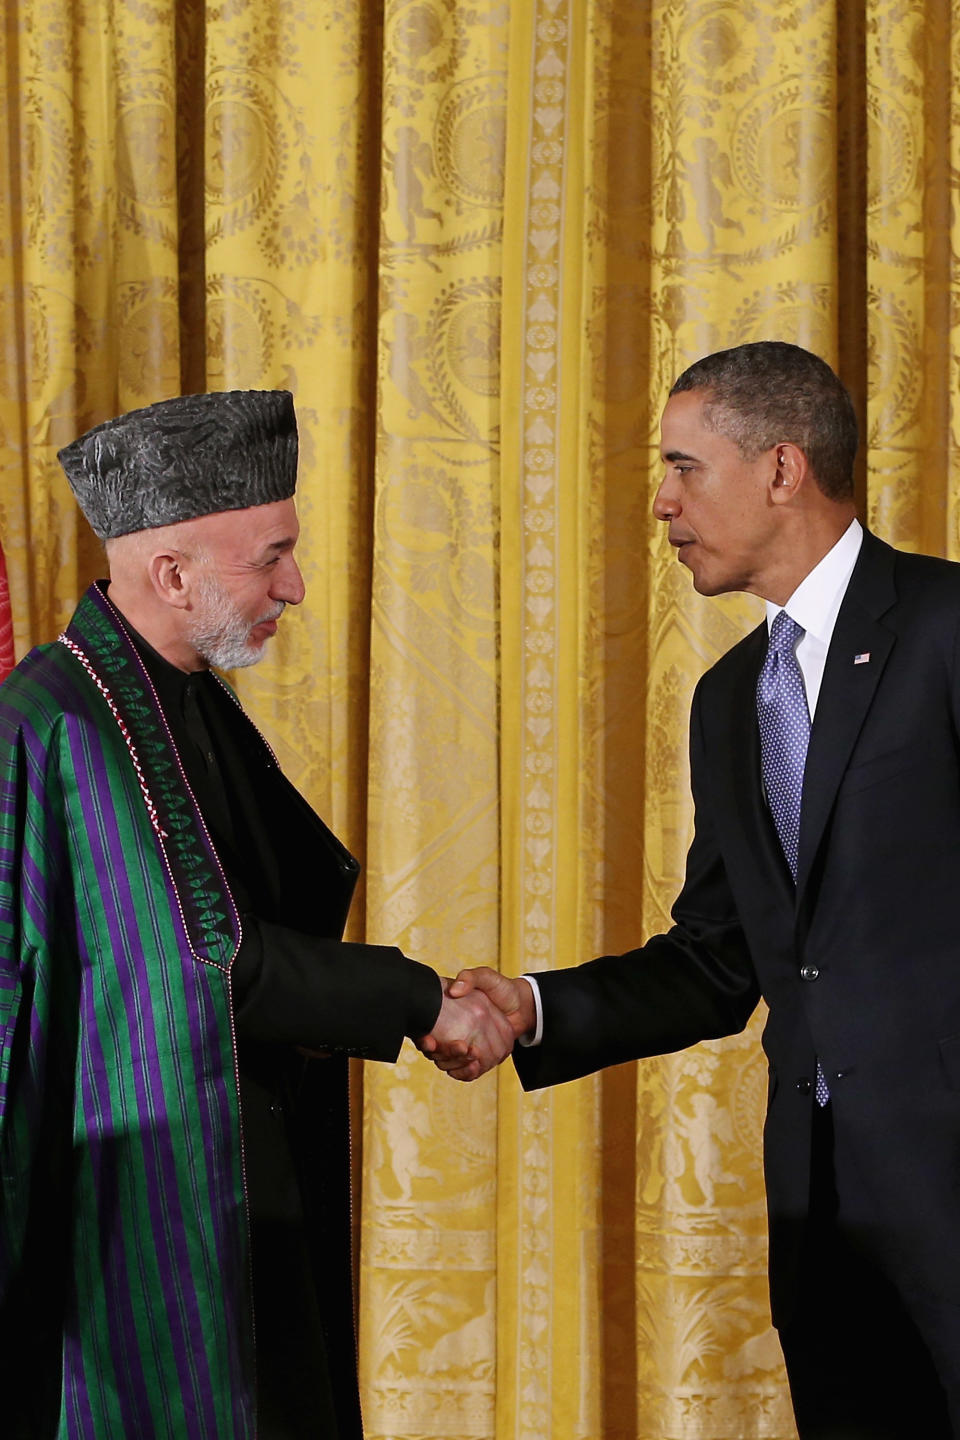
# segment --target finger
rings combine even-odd
[[[479,1060],[485,1070],[499,1064],[511,1053],[513,1048],[514,1039],[512,1032],[505,1035],[500,1034],[475,1037],[466,1060]]]
[[[499,972],[486,966],[461,969],[452,985],[463,986],[463,990],[458,990],[457,994],[464,994],[471,990],[481,990],[488,991],[498,986],[503,978]],[[452,986],[450,993],[454,993]]]
[[[441,1059],[448,1061],[462,1061],[470,1056],[470,1047],[468,1041],[461,1039],[449,1041],[445,1043],[438,1043],[429,1057],[436,1062]]]
[[[456,1069],[447,1072],[450,1078],[461,1081],[470,1081],[477,1078],[484,1073],[484,1068],[479,1061],[472,1061],[469,1065],[460,1067]]]
[[[446,1072],[456,1068],[474,1063],[480,1057],[470,1054],[464,1047],[460,1052],[440,1050],[431,1058],[437,1068]]]
[[[447,1070],[470,1063],[481,1058],[479,1049],[465,1044],[457,1048],[442,1049],[432,1058],[437,1067]]]

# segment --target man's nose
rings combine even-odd
[[[658,520],[665,522],[677,517],[681,508],[679,498],[669,485],[669,479],[665,476],[661,482],[655,495],[652,507],[653,513]]]
[[[305,587],[301,571],[295,559],[291,556],[285,559],[278,568],[278,572],[275,583],[271,590],[272,597],[289,604],[296,605],[301,603],[305,594]]]

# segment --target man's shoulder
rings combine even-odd
[[[33,648],[19,663],[0,686],[0,712],[8,718],[17,714],[32,715],[39,711],[49,716],[52,710],[60,709],[73,687],[72,667],[62,644],[58,642],[47,642]]]
[[[41,731],[49,729],[63,713],[89,709],[93,690],[99,689],[93,666],[82,657],[91,648],[84,625],[92,617],[100,619],[91,600],[92,587],[81,600],[66,629],[57,639],[37,645],[21,660],[0,687],[0,711],[6,727],[26,721]]]
[[[941,609],[954,616],[960,603],[960,562],[940,556],[898,548],[865,531],[862,569],[858,566],[851,581],[851,591],[859,595],[861,574],[865,576],[867,583],[879,572],[886,570],[892,581],[891,602],[907,611],[916,604],[929,617]]]
[[[893,563],[898,576],[913,577],[923,581],[935,581],[947,585],[960,586],[960,562],[946,557],[915,551],[902,550],[870,536],[871,544],[880,546],[893,557]]]

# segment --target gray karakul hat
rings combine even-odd
[[[98,537],[103,540],[228,510],[241,509],[291,498],[296,486],[298,438],[292,395],[286,390],[249,391],[236,390],[174,397],[97,425],[57,453],[77,501]]]

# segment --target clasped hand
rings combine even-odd
[[[525,980],[512,979],[486,967],[461,971],[455,980],[443,979],[444,996],[439,1016],[432,1032],[416,1042],[422,1053],[453,1078],[466,1081],[474,1079],[496,1066],[511,1053],[516,1039],[533,1028],[533,1002],[530,987]]]

